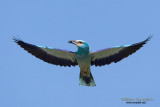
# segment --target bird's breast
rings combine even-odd
[[[77,55],[77,60],[79,67],[83,68],[86,67],[90,66],[91,61],[91,57],[89,53],[88,55]]]

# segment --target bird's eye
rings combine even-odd
[[[80,44],[84,43],[80,41],[79,41]]]

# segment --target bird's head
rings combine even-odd
[[[85,41],[81,40],[71,40],[67,42],[70,43],[71,43],[75,45],[79,48],[88,48],[89,50],[89,46]]]

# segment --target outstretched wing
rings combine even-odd
[[[116,63],[132,54],[138,50],[152,38],[150,37],[147,38],[147,39],[141,42],[130,45],[124,45],[118,46],[111,48],[106,49],[94,52],[91,53],[92,58],[91,63],[91,65],[100,66],[106,65],[107,64],[111,64],[112,62]]]
[[[57,49],[49,47],[38,46],[27,43],[19,39],[15,38],[13,38],[14,42],[15,42],[22,47],[22,48],[30,53],[36,57],[46,62],[57,65],[64,66],[73,66],[77,65],[76,54],[76,53],[70,51]]]

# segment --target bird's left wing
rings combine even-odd
[[[107,64],[111,64],[112,62],[116,63],[124,58],[125,58],[137,51],[139,49],[145,44],[146,44],[148,40],[150,40],[151,37],[148,37],[147,39],[141,42],[130,45],[124,45],[118,46],[111,48],[106,49],[94,52],[91,53],[91,57],[92,57],[91,61],[91,65],[100,66],[102,66]]]
[[[68,67],[78,65],[76,58],[76,53],[74,52],[69,51],[65,50],[62,50],[49,47],[39,46],[33,45],[25,42],[19,39],[15,38],[13,38],[14,42],[15,42],[22,47],[22,48],[30,53],[36,57],[46,62],[57,65],[64,66],[70,66]]]

